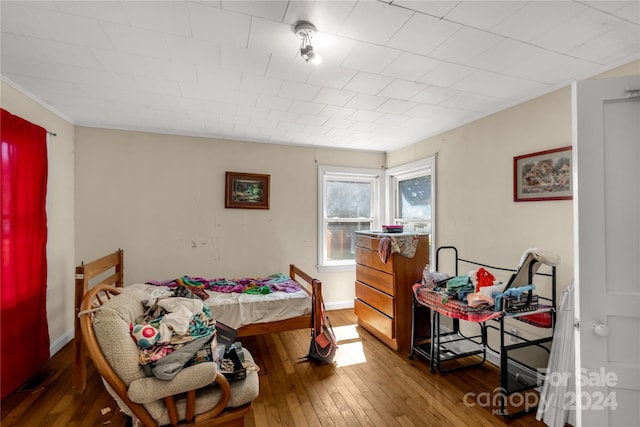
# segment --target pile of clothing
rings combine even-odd
[[[504,290],[506,284],[500,281],[496,280],[492,273],[481,267],[476,270],[470,271],[468,275],[450,277],[444,273],[425,271],[423,275],[422,284],[430,290],[442,294],[441,304],[445,305],[449,299],[456,299],[467,302],[470,307],[481,309],[488,309],[492,307],[497,311],[502,310],[502,302],[504,298],[511,297],[520,298],[536,287],[532,284]]]
[[[202,299],[184,287],[179,287],[174,290],[160,289],[153,292],[148,299],[142,302],[145,309],[145,313],[134,320],[130,325],[131,336],[137,344],[139,349],[139,362],[143,367],[148,376],[153,376],[166,380],[172,379],[183,367],[196,363],[216,361],[217,348],[215,320],[212,318],[209,306],[203,303]]]

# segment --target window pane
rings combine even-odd
[[[421,177],[404,180],[398,182],[399,202],[399,218],[406,219],[431,219],[431,176],[427,175]]]
[[[364,230],[370,230],[372,225],[368,220],[367,222],[332,222],[328,223],[326,239],[327,245],[327,261],[346,260],[351,260],[355,259],[355,231]]]
[[[326,212],[327,218],[371,218],[371,208],[372,186],[371,182],[340,181],[338,180],[328,180],[326,184],[326,201],[327,205]]]

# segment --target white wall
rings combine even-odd
[[[392,167],[437,154],[437,245],[456,245],[461,257],[503,267],[516,267],[523,252],[530,247],[536,247],[556,253],[561,257],[558,268],[557,295],[571,283],[573,272],[573,213],[571,200],[526,202],[513,202],[513,157],[534,152],[572,145],[571,87],[566,87],[556,91],[388,154],[386,167]],[[599,77],[640,74],[640,60],[607,72]],[[515,323],[524,335],[539,335],[539,331],[520,322]],[[509,276],[492,271],[498,277],[504,280]]]
[[[76,261],[89,261],[121,247],[125,252],[125,283],[170,279],[185,275],[209,277],[248,277],[288,271],[288,263],[294,263],[324,282],[323,292],[329,307],[351,305],[354,297],[354,273],[318,273],[315,267],[317,260],[317,164],[324,164],[382,168],[385,154],[254,143],[77,127],[76,135]],[[270,210],[224,209],[225,171],[271,174]]]
[[[74,127],[70,122],[63,119],[61,115],[42,107],[42,102],[33,100],[4,81],[1,81],[1,107],[11,113],[43,127],[58,135],[49,137],[48,148],[48,159],[49,169],[46,206],[48,226],[47,257],[48,263],[47,284],[48,288],[47,301],[47,309],[51,354],[55,354],[73,335],[74,252],[74,229]]]

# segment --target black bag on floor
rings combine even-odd
[[[315,307],[316,305],[315,294],[312,300],[312,323],[310,348],[306,359],[313,359],[320,362],[330,364],[333,362],[338,345],[329,319],[325,310],[323,302],[321,308],[317,313]]]

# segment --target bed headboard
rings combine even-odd
[[[105,284],[119,287],[123,287],[123,257],[124,252],[121,248],[116,251],[86,264],[83,262],[75,268],[74,326],[74,360],[73,393],[83,393],[86,383],[86,371],[85,354],[81,338],[81,331],[80,322],[78,315],[83,297],[89,288],[99,284]],[[108,277],[103,276],[112,272]]]

